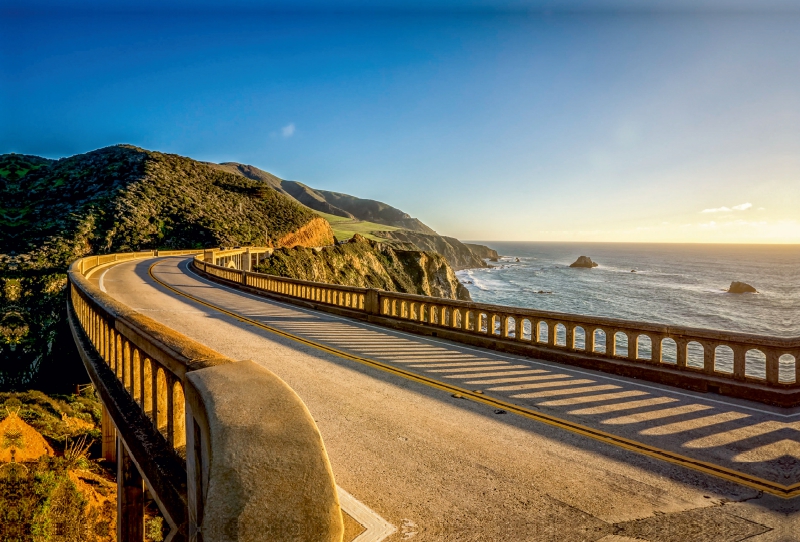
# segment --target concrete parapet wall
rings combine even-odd
[[[343,526],[334,479],[318,429],[300,398],[275,375],[251,362],[235,362],[114,300],[85,278],[94,270],[121,261],[156,257],[154,252],[91,256],[74,262],[69,271],[70,287],[69,318],[75,340],[89,374],[100,395],[118,437],[117,454],[118,470],[125,483],[120,483],[118,542],[141,541],[144,480],[171,528],[167,541],[243,542],[291,540],[337,542],[342,538]],[[202,251],[161,251],[161,255],[202,254]]]
[[[194,371],[188,375],[187,400],[204,433],[208,434],[210,451],[207,468],[209,480],[205,502],[202,533],[206,541],[249,540],[340,540],[342,536],[342,519],[332,474],[323,443],[312,417],[298,396],[278,377],[253,362],[241,361],[236,363]]]

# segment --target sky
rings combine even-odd
[[[310,186],[383,201],[410,213],[441,233],[468,240],[761,243],[800,243],[800,3],[789,1],[712,0],[635,2],[624,0],[492,0],[405,2],[302,0],[287,5],[277,1],[234,0],[223,5],[212,0],[140,2],[12,0],[0,8],[0,151],[59,158],[122,142],[208,161],[246,163]]]

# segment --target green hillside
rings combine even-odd
[[[352,238],[356,233],[372,240],[379,241],[384,241],[384,238],[374,235],[373,232],[386,231],[393,231],[400,228],[385,225],[356,219],[333,215],[317,211],[315,211],[316,214],[326,219],[330,224],[337,239],[344,240]]]
[[[24,389],[33,385],[46,389],[50,384],[69,387],[71,383],[86,381],[64,318],[66,272],[68,264],[83,255],[145,249],[204,247],[274,242],[317,217],[311,210],[259,181],[213,168],[188,158],[119,145],[55,161],[37,157],[8,154],[0,156],[0,390]]]

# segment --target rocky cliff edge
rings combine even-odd
[[[442,255],[432,252],[399,249],[355,235],[349,242],[317,249],[298,247],[277,249],[256,267],[256,271],[290,278],[359,287],[371,288],[451,299],[471,300],[468,290],[458,281],[452,268]]]

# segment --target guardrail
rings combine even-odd
[[[118,542],[143,542],[145,487],[157,503],[170,528],[167,541],[342,541],[343,525],[334,480],[322,440],[311,415],[297,395],[275,375],[251,361],[233,361],[127,307],[99,290],[90,280],[92,274],[103,267],[126,260],[203,253],[199,251],[152,251],[85,257],[73,263],[69,269],[70,297],[67,308],[71,327],[85,366],[103,402],[103,456],[116,458],[118,478]],[[265,423],[264,416],[272,417],[271,423]]]
[[[208,276],[251,291],[347,315],[396,328],[445,338],[465,343],[567,363],[705,392],[709,391],[785,407],[800,406],[800,338],[763,337],[756,335],[518,308],[311,282],[262,274],[218,265],[220,261],[232,261],[235,250],[223,251],[208,251],[203,258],[195,258],[193,266]]]

